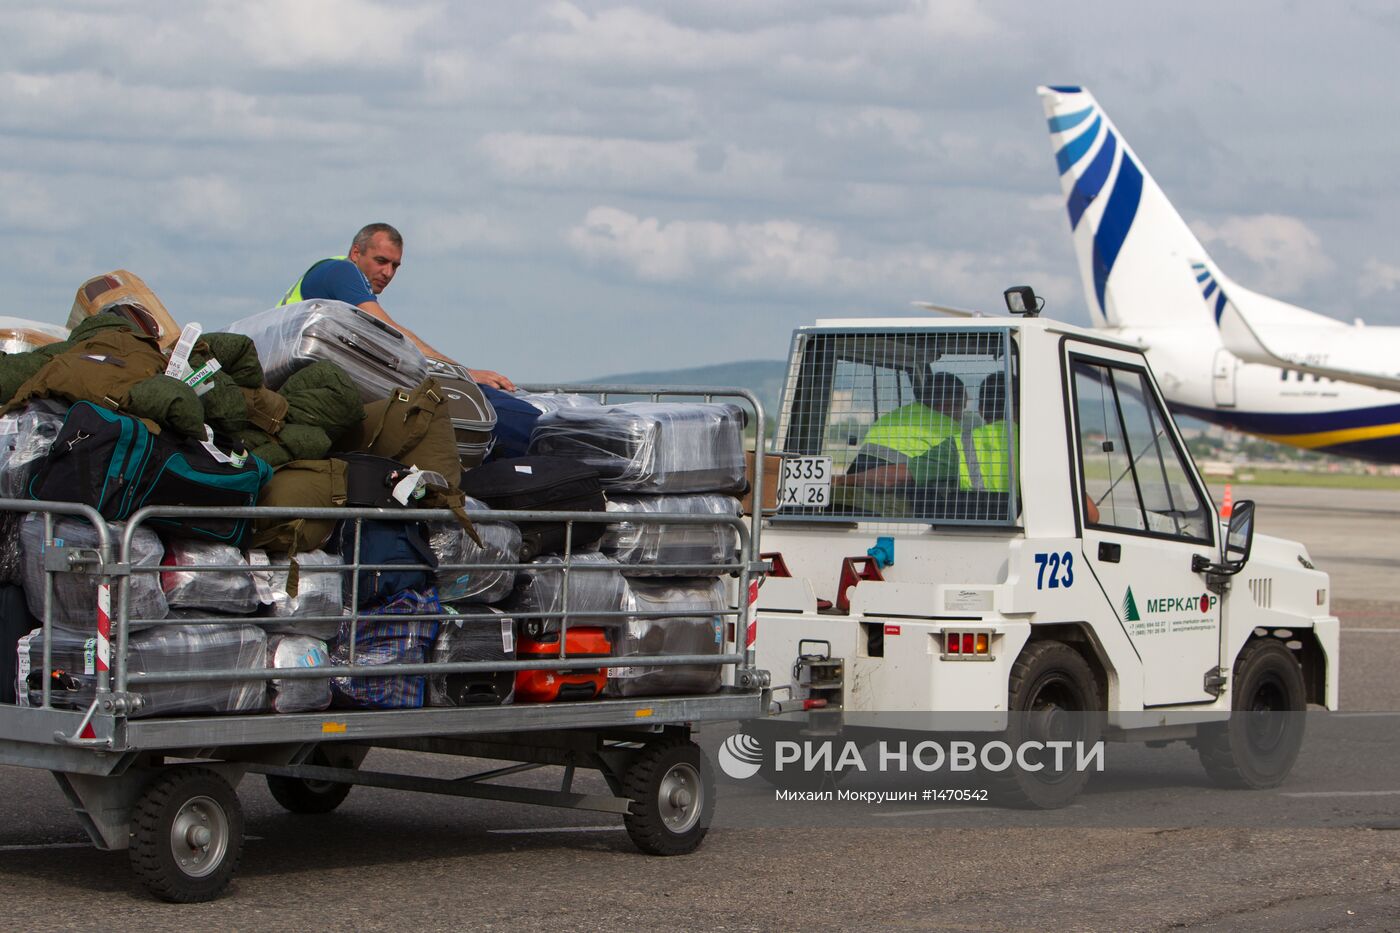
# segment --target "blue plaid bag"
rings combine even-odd
[[[355,636],[354,663],[361,665],[378,665],[426,662],[431,654],[439,626],[437,620],[395,619],[399,615],[430,615],[443,613],[435,588],[422,591],[406,590],[398,592],[383,605],[362,614]],[[425,675],[390,677],[336,677],[331,680],[334,706],[367,709],[406,709],[423,707],[425,700],[427,679]],[[332,665],[346,666],[351,663],[350,636],[350,620],[340,621],[338,633],[332,647]]]

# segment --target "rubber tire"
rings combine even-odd
[[[1305,728],[1306,688],[1301,666],[1293,652],[1274,638],[1257,638],[1247,643],[1235,661],[1231,718],[1228,722],[1204,724],[1198,727],[1197,752],[1209,778],[1219,786],[1234,789],[1267,789],[1280,785],[1292,770],[1301,748]],[[1242,714],[1256,711],[1282,711],[1293,714],[1283,717],[1282,731],[1269,739],[1270,750],[1261,749],[1257,741],[1259,723]]]
[[[625,827],[634,844],[644,853],[659,856],[671,856],[689,854],[699,847],[707,832],[713,815],[715,792],[713,773],[707,757],[697,744],[689,741],[661,741],[648,744],[629,765],[623,777],[624,794],[631,800],[629,811],[624,817]],[[686,831],[678,833],[667,826],[660,809],[659,793],[666,775],[676,766],[688,766],[699,775],[700,811],[698,819]]]
[[[166,769],[147,785],[133,808],[129,855],[133,871],[148,891],[160,900],[172,903],[195,903],[213,900],[225,891],[237,871],[242,852],[244,819],[241,805],[233,789],[223,777],[213,770],[197,766],[179,766]],[[221,808],[227,821],[228,837],[225,851],[215,870],[201,877],[193,877],[181,869],[169,841],[173,822],[185,803],[197,797],[208,797]]]
[[[1095,674],[1083,657],[1069,645],[1054,639],[1028,643],[1012,667],[1008,683],[1008,709],[1012,716],[1005,740],[1014,750],[1023,741],[1039,737],[1028,734],[1027,723],[1015,714],[1039,711],[1062,710],[1083,717],[1073,735],[1058,736],[1091,745],[1101,739],[1103,720],[1099,687]],[[1090,778],[1090,771],[1072,770],[1054,780],[1046,780],[1046,772],[1023,772],[1014,765],[1005,771],[988,773],[996,803],[1025,809],[1055,809],[1067,806],[1075,800]]]
[[[347,797],[355,785],[345,783],[310,781],[301,778],[267,775],[266,779],[269,791],[276,801],[291,813],[302,815],[319,815],[333,812]],[[311,754],[306,763],[326,766],[332,765],[327,755],[318,747]]]

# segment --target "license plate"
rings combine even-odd
[[[832,473],[832,460],[828,457],[802,456],[789,456],[784,459],[781,492],[779,508],[824,508],[829,505]]]

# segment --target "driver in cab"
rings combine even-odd
[[[833,486],[887,488],[908,485],[941,485],[966,490],[974,488],[965,449],[962,422],[968,396],[963,381],[952,373],[941,370],[916,389],[917,400],[881,416],[869,429],[854,461],[845,474],[834,478]]]

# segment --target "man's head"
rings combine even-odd
[[[978,408],[982,417],[987,423],[1005,420],[1006,416],[1006,386],[1004,373],[998,372],[990,375],[983,382],[980,389]]]
[[[394,227],[386,223],[375,223],[364,226],[355,236],[347,258],[359,268],[369,282],[373,292],[378,296],[392,280],[401,264],[403,248],[402,236]]]
[[[961,378],[945,370],[934,373],[924,387],[924,398],[920,399],[925,405],[950,418],[959,419],[963,413],[966,402],[966,390]]]

